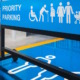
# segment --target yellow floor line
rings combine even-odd
[[[62,38],[53,38],[55,39],[46,40],[41,42],[33,43],[35,44],[30,44],[26,46],[22,46],[15,49],[18,51],[31,48],[39,46],[50,43],[55,42],[62,40],[64,39]]]
[[[47,40],[39,42],[32,44],[27,45],[16,48],[17,51],[23,50],[35,47],[40,46],[46,44],[53,43],[51,42],[56,42],[64,39],[62,38],[55,38],[53,39]],[[5,54],[7,54],[6,51]]]

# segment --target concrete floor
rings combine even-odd
[[[6,30],[6,37],[5,35],[6,39],[5,37],[5,43],[6,47],[14,49],[12,48],[14,48],[26,45],[38,42],[46,40],[53,38],[53,37],[41,35],[33,34],[35,35],[26,36],[26,33],[22,32],[16,32],[16,36],[14,40],[12,37],[12,33],[11,32],[13,31],[9,30]]]

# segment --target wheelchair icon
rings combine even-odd
[[[36,15],[34,11],[33,10],[33,6],[31,6],[31,11],[29,13],[29,18],[31,22],[37,21],[38,22],[37,16]]]

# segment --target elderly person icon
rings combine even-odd
[[[44,12],[47,13],[48,16],[48,12],[50,11],[46,10],[46,4],[41,8],[40,13],[40,15],[39,20],[40,22],[42,17],[42,22],[44,22],[44,13],[43,15]]]
[[[57,12],[59,19],[59,23],[63,23],[63,19],[65,12],[65,10],[63,6],[62,7],[62,2],[60,2],[58,7]]]

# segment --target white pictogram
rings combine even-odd
[[[63,23],[63,19],[65,14],[66,14],[66,22],[67,24],[71,24],[71,14],[73,14],[75,19],[76,19],[74,23],[75,24],[77,24],[78,20],[80,25],[80,11],[76,11],[76,15],[73,11],[73,9],[71,5],[70,6],[70,2],[67,2],[67,5],[64,7],[62,3],[63,2],[60,2],[58,7],[57,10],[57,14],[59,18],[59,23]],[[39,17],[38,15],[39,19],[39,21],[36,14],[33,10],[33,6],[31,6],[31,9],[29,13],[29,20],[32,22],[36,21],[37,23],[38,21],[41,22],[42,21],[43,23],[45,18],[43,17],[47,14],[47,21],[48,23],[50,18],[52,23],[54,22],[54,18],[56,15],[56,11],[53,5],[53,3],[51,3],[50,6],[50,17],[49,14],[49,10],[46,9],[46,4],[44,4],[44,6],[40,9],[41,10],[37,12],[39,12]],[[44,14],[45,12],[46,14]]]
[[[52,24],[53,23],[53,19],[55,16],[55,10],[53,6],[53,3],[51,3],[51,8],[50,11],[51,9],[50,15]]]
[[[29,62],[25,62],[25,64],[13,69],[9,70],[8,73],[11,74],[15,74],[27,69],[32,68],[39,67],[35,65],[29,65]],[[50,55],[46,56],[45,58],[43,57],[36,57],[36,59],[40,59],[45,60],[48,62],[46,63],[51,63],[51,60],[56,58],[54,57],[56,56]]]
[[[38,21],[37,17],[34,11],[33,10],[33,6],[31,6],[31,11],[29,13],[29,18],[31,22],[35,21],[35,19],[38,23]]]
[[[20,72],[31,68],[35,68],[39,66],[35,65],[29,64],[29,62],[25,62],[25,64],[15,68],[8,71],[9,74],[15,74]],[[36,59],[41,59],[47,61],[48,64],[51,64],[51,61],[55,59],[56,57],[52,55],[48,55],[44,57],[36,57]],[[42,74],[46,72],[48,70],[46,70],[42,68],[41,67],[42,71],[39,72],[37,76],[31,79],[31,80],[35,80],[42,77]],[[40,80],[52,80],[59,76],[59,75],[56,74],[50,77],[44,77]],[[72,72],[75,74],[80,74],[80,72]],[[64,78],[64,80],[69,80],[65,78]],[[62,69],[61,66],[60,68]]]
[[[42,17],[42,22],[44,22],[44,13],[43,15],[44,12],[47,13],[47,20],[48,18],[48,10],[46,10],[46,5],[45,5],[41,8],[40,13],[40,15],[39,20],[40,22]]]
[[[28,67],[29,62],[26,62],[25,64],[16,68],[12,69],[7,72],[10,74],[16,74],[27,69],[37,67],[36,65],[29,65]]]
[[[72,7],[70,4],[70,2],[67,2],[67,6],[65,7],[66,19],[66,23],[69,24],[71,23],[71,14],[74,14]]]
[[[78,12],[77,10],[75,15],[74,13],[75,20],[76,19],[75,23],[76,25],[78,20],[80,25],[80,11]]]
[[[65,10],[63,6],[62,7],[62,2],[60,2],[58,7],[57,12],[59,19],[59,23],[63,23],[63,19],[65,12]]]
[[[50,55],[46,56],[45,58],[41,57],[37,57],[38,59],[42,59],[49,62],[47,63],[50,64],[51,64],[51,60],[56,58],[54,57],[56,56]],[[41,77],[43,73],[44,73],[48,70],[43,69],[43,70],[39,72],[37,76],[31,79],[31,80],[35,80]],[[54,76],[56,77],[58,76],[55,76],[56,75],[52,76],[53,79],[54,77]],[[41,80],[45,80],[43,79],[45,78],[41,79]],[[48,80],[47,78],[46,80]],[[50,78],[51,78],[51,77],[50,77]]]
[[[44,73],[48,70],[43,70],[38,73],[38,76],[35,77],[30,80],[35,80],[41,77],[43,73]]]
[[[52,80],[59,76],[60,75],[54,75],[51,77],[45,77],[40,80]]]

